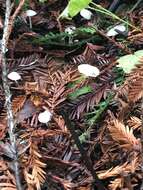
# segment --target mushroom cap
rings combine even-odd
[[[21,77],[19,73],[12,71],[14,72],[11,72],[7,75],[8,79],[13,80],[11,81],[16,81],[21,79]]]
[[[39,122],[47,124],[45,123],[47,123],[51,120],[52,114],[49,110],[46,110],[44,111],[40,113],[39,112],[38,118]]]
[[[86,9],[82,9],[80,12],[80,14],[84,19],[89,20],[91,19],[92,13],[92,12]]]
[[[97,67],[87,64],[82,64],[78,66],[78,71],[82,74],[83,74],[88,77],[88,76],[93,77],[97,77],[100,73],[99,69]]]
[[[33,10],[27,10],[26,13],[27,16],[31,17],[36,15],[38,13]]]
[[[106,35],[110,37],[115,36],[119,34],[116,30],[118,30],[122,32],[125,32],[126,31],[126,27],[122,24],[118,24],[120,25],[117,25],[112,28],[108,31]]]
[[[69,34],[73,34],[76,29],[76,27],[71,25],[72,26],[68,26],[65,30],[65,32],[67,32]]]

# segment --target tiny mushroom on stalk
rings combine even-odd
[[[26,16],[27,15],[29,19],[29,24],[31,30],[32,28],[32,22],[31,17],[36,15],[38,13],[33,10],[27,10],[26,12]]]
[[[42,123],[46,124],[50,121],[52,117],[52,113],[47,109],[46,110],[40,113],[39,112],[38,119],[40,123]]]
[[[21,78],[20,74],[14,71],[12,72],[11,72],[7,75],[8,79],[9,79],[16,82],[17,84],[17,81],[21,79]]]
[[[78,66],[78,71],[82,74],[83,74],[87,77],[96,77],[100,74],[100,70],[96,67],[88,64],[82,64]]]

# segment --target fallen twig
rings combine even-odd
[[[9,137],[10,143],[10,147],[11,151],[13,154],[13,168],[15,175],[16,184],[16,188],[19,190],[21,190],[23,189],[21,184],[20,177],[19,169],[18,156],[16,138],[16,136],[14,132],[15,127],[15,123],[13,115],[11,100],[11,96],[10,89],[8,82],[7,75],[7,63],[6,54],[8,41],[13,27],[14,20],[21,8],[24,3],[25,0],[22,0],[16,10],[12,16],[10,16],[13,5],[10,0],[6,0],[6,6],[5,17],[3,33],[2,41],[1,54],[0,59],[1,57],[2,67],[2,77],[3,85],[5,96],[5,104],[7,112],[7,122]]]

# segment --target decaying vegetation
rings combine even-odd
[[[0,36],[2,40],[0,48],[0,162],[0,189],[5,190],[13,190],[17,189],[30,190],[44,190],[48,189],[53,190],[87,190],[98,189],[102,190],[106,189],[113,190],[123,189],[134,190],[143,189],[143,95],[143,31],[142,1],[136,1],[126,2],[106,1],[107,0],[89,2],[91,7],[91,18],[86,20],[79,14],[69,16],[74,17],[70,20],[61,17],[62,12],[68,4],[68,0],[49,0],[45,1],[31,0],[4,1],[0,0]],[[87,64],[95,67],[101,72],[95,77],[81,75],[78,69],[78,65]],[[116,29],[117,35],[111,36],[108,34],[109,30],[118,24],[124,24],[127,30],[123,32]],[[26,11],[31,9],[36,11],[35,15],[29,19]],[[131,52],[136,58],[130,57]],[[124,58],[126,58],[125,63],[121,64]],[[122,57],[129,54],[129,57]]]

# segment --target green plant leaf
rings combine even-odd
[[[77,34],[81,34],[79,33],[83,34],[87,34],[85,33],[91,34],[95,34],[96,31],[95,28],[91,27],[80,27],[82,28],[78,28],[76,31]]]
[[[90,92],[92,92],[92,90],[91,86],[86,86],[84,87],[83,87],[79,89],[78,89],[74,92],[69,94],[68,97],[69,99],[74,100],[79,96],[86,94]]]
[[[87,7],[92,0],[70,0],[67,6],[60,15],[59,18],[61,17],[64,18],[71,18],[75,16],[83,9]]]
[[[76,16],[80,11],[88,6],[88,4],[93,0],[70,0],[68,7],[69,15],[72,17]]]
[[[143,56],[143,50],[139,50],[135,52],[133,53],[135,54],[126,55],[121,57],[116,61],[120,64],[117,66],[123,68],[124,72],[126,73],[130,73],[132,70],[133,69],[135,68],[137,64],[141,64],[141,61],[140,60]]]
[[[137,57],[141,58],[142,56],[143,58],[143,50],[139,50],[134,53]]]
[[[44,3],[48,0],[39,0],[39,2]]]

